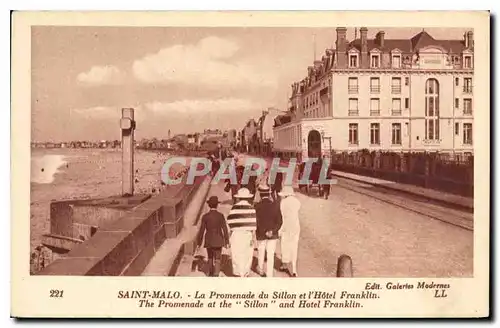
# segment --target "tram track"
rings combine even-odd
[[[403,196],[395,191],[391,192],[384,188],[360,182],[357,182],[347,179],[336,177],[338,182],[336,186],[353,191],[378,200],[407,210],[466,230],[473,231],[474,225],[473,215],[474,214],[426,202],[416,197]]]

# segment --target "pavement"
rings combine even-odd
[[[389,203],[362,193],[345,188],[340,184],[332,185],[330,198],[326,200],[321,198],[296,192],[301,204],[300,216],[301,228],[298,259],[298,277],[334,277],[337,269],[337,259],[343,254],[347,254],[353,259],[353,277],[473,277],[473,232],[438,220],[434,220],[425,215]],[[205,276],[206,262],[197,260],[192,256],[184,256],[181,260],[176,276]],[[209,194],[217,195],[223,202],[220,209],[224,215],[228,214],[231,205],[230,194],[223,192],[223,184],[212,186]],[[230,258],[227,254],[223,258],[223,276],[231,276],[231,267]],[[279,266],[280,250],[278,245],[276,256],[275,267]],[[288,276],[275,270],[276,277]],[[258,257],[254,252],[254,264]],[[254,271],[251,277],[259,277]],[[371,183],[381,183],[372,179]]]

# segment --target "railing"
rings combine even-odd
[[[370,110],[370,116],[380,116],[380,110]]]
[[[380,93],[380,86],[370,86],[370,92],[373,93]]]
[[[463,115],[472,115],[473,113],[472,109],[464,109],[463,111]]]
[[[400,94],[401,92],[401,86],[399,85],[392,85],[391,87],[393,95],[394,94]]]
[[[388,152],[370,152],[363,150],[364,151],[337,153],[332,154],[332,166],[335,170],[367,176],[434,189],[473,198],[474,190],[474,165],[473,156],[465,156],[452,160],[449,159],[452,154],[436,153],[410,153]],[[441,157],[446,155],[446,159]]]
[[[463,87],[463,93],[470,94],[472,93],[472,88],[473,90],[472,86],[468,86],[466,85],[464,86]]]
[[[359,111],[357,110],[349,110],[348,112],[348,116],[357,116],[359,115]]]
[[[394,109],[391,111],[391,115],[394,116],[400,116],[402,115],[402,111],[399,109],[400,110]]]
[[[359,87],[357,86],[348,86],[348,93],[351,94],[357,94],[359,89]]]

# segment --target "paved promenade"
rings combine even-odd
[[[302,205],[300,213],[301,225],[301,232],[299,248],[298,275],[304,277],[328,277],[335,276],[337,259],[342,253],[352,256],[354,277],[471,277],[473,272],[473,232],[454,226],[379,200],[370,196],[347,189],[339,185],[333,185],[330,198],[328,200],[295,192]],[[180,276],[205,276],[203,263],[193,271],[193,256],[184,256],[176,274]],[[223,202],[220,208],[224,215],[228,214],[231,204],[229,194],[223,191],[223,183],[211,187],[210,194],[218,196]],[[229,256],[225,256],[223,262],[223,275],[231,276],[231,265]],[[280,250],[278,245],[275,267],[280,263]],[[277,277],[285,277],[283,273],[275,271]],[[255,251],[254,264],[258,257]],[[256,273],[251,275],[257,277]]]

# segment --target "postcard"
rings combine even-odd
[[[488,11],[317,12],[14,12],[12,22],[12,184],[11,316],[15,317],[138,318],[483,318],[489,316],[490,206],[489,202],[490,160],[490,19]]]

